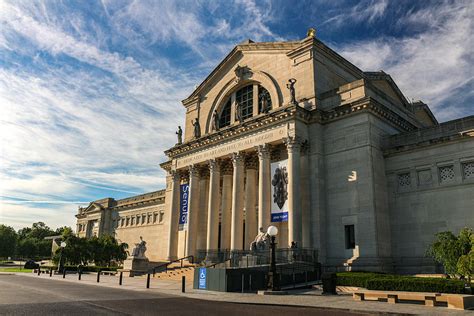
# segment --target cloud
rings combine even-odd
[[[384,14],[389,4],[388,0],[369,0],[360,2],[354,6],[344,3],[345,8],[339,10],[334,12],[342,12],[322,22],[321,25],[329,24],[333,27],[338,27],[350,23],[356,22],[360,22],[371,23],[377,19],[381,18]]]
[[[442,121],[452,119],[469,114],[464,111],[446,111],[446,107],[453,107],[449,100],[459,93],[468,94],[474,75],[472,66],[474,49],[474,36],[472,32],[472,21],[474,17],[474,10],[460,2],[455,5],[448,3],[423,9],[413,13],[409,13],[398,21],[408,28],[416,26],[426,26],[426,30],[413,36],[408,35],[400,38],[383,37],[341,45],[336,50],[362,69],[369,71],[382,69],[391,75],[408,98],[421,99],[428,103]]]

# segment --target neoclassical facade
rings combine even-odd
[[[160,166],[167,171],[166,190],[148,194],[156,198],[138,196],[134,207],[130,197],[125,204],[111,199],[96,201],[77,215],[79,234],[90,236],[95,231],[113,233],[130,243],[141,236],[154,245],[148,248],[153,260],[168,260],[195,254],[201,251],[223,249],[238,251],[248,249],[261,227],[265,229],[270,225],[278,226],[278,247],[289,247],[293,242],[298,246],[318,249],[321,263],[329,267],[349,267],[353,269],[406,272],[430,272],[436,270],[433,262],[424,255],[436,232],[447,230],[457,232],[464,226],[474,227],[474,116],[440,124],[424,102],[409,103],[391,77],[384,72],[363,72],[310,34],[300,41],[255,43],[249,40],[236,46],[182,104],[186,110],[184,133],[176,145],[165,152],[169,159]],[[148,221],[150,214],[159,214],[159,221]]]

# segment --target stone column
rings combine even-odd
[[[244,196],[244,158],[243,154],[239,153],[234,153],[232,158],[233,168],[233,180],[232,203],[232,210],[231,233],[231,250],[243,250],[243,218]]]
[[[311,192],[310,188],[311,184],[310,181],[309,158],[309,145],[307,141],[302,143],[301,148],[301,164],[300,168],[301,174],[300,189],[301,195],[300,195],[302,203],[301,202],[302,214],[302,243],[299,247],[312,247],[311,236],[311,220],[310,205],[311,197],[310,192]]]
[[[208,205],[209,199],[208,195],[209,193],[209,170],[207,166],[201,167],[200,171],[199,194],[199,213],[197,235],[197,244],[196,246],[197,250],[206,250],[207,240]]]
[[[267,144],[262,145],[258,146],[259,166],[259,178],[258,201],[258,228],[263,227],[264,230],[266,230],[270,224],[271,191],[271,185],[270,152],[270,146]]]
[[[297,242],[298,246],[301,247],[302,237],[302,219],[300,187],[300,141],[293,137],[288,137],[285,141],[288,152],[288,204],[289,208],[288,217],[288,246],[291,246],[291,241]]]
[[[250,244],[254,239],[258,232],[258,228],[256,208],[257,202],[257,195],[258,189],[257,182],[258,170],[257,172],[258,164],[258,158],[255,155],[247,157],[245,166],[246,170],[245,198],[245,236],[244,249],[250,249]]]
[[[229,161],[225,161],[221,167],[222,179],[222,185],[221,214],[221,240],[220,249],[230,249],[231,235],[231,218],[232,196],[232,166]]]
[[[189,196],[187,225],[186,244],[186,256],[195,255],[196,245],[197,225],[197,221],[199,217],[199,175],[198,168],[194,166],[189,166]]]
[[[219,163],[215,160],[209,160],[210,178],[209,187],[208,206],[207,229],[207,244],[206,248],[209,250],[216,250],[218,247],[218,235],[220,200],[220,168]]]
[[[179,206],[180,181],[180,177],[179,173],[175,171],[170,171],[171,183],[170,181],[171,189],[171,194],[169,195],[170,199],[168,206],[169,206],[168,212],[169,216],[169,230],[168,239],[167,260],[171,261],[177,259],[178,243],[178,232],[179,212],[180,204]]]

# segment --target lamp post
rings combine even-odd
[[[63,259],[63,251],[67,244],[63,240],[60,245],[61,249],[59,263],[58,268],[58,272],[62,272],[64,268]]]
[[[280,291],[280,286],[278,276],[276,270],[275,249],[276,248],[275,237],[278,233],[278,231],[277,227],[273,226],[269,226],[267,230],[267,234],[271,237],[271,255],[270,270],[268,274],[268,284],[267,288],[272,291]]]

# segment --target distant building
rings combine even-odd
[[[457,232],[465,226],[474,227],[474,116],[439,124],[427,105],[422,102],[409,103],[391,77],[384,72],[363,72],[311,35],[300,41],[255,43],[249,40],[236,46],[183,103],[186,110],[185,130],[182,141],[165,152],[170,159],[160,165],[167,171],[166,189],[117,201],[109,198],[93,202],[77,214],[77,231],[80,236],[90,236],[113,232],[122,241],[132,244],[142,236],[147,242],[149,259],[158,261],[186,256],[207,249],[247,250],[260,227],[277,226],[280,232],[277,237],[278,247],[288,247],[295,241],[299,247],[319,248],[320,260],[325,266],[367,270],[407,272],[428,272],[436,270],[433,261],[425,256],[425,251],[437,232],[448,230]]]

